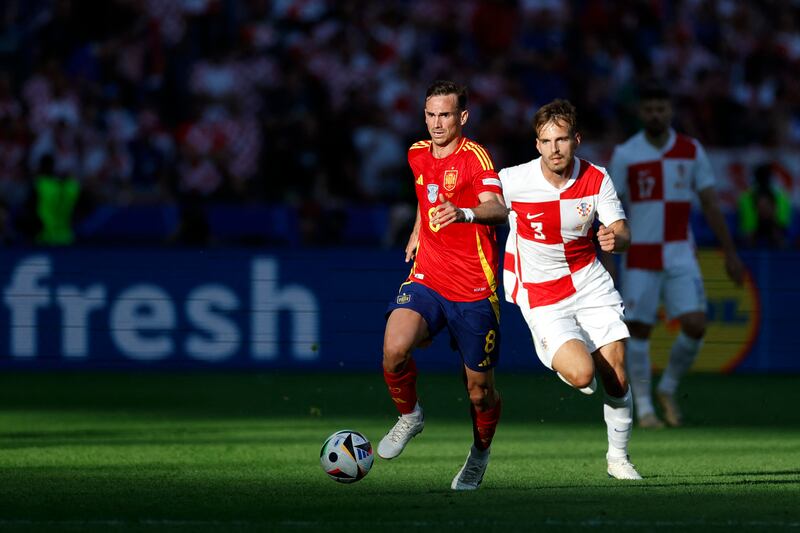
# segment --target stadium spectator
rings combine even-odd
[[[490,447],[501,412],[501,400],[494,381],[494,368],[500,355],[499,304],[496,292],[497,244],[493,225],[505,222],[507,215],[498,178],[489,154],[482,147],[461,134],[468,117],[466,89],[452,82],[436,81],[426,91],[424,115],[430,139],[412,144],[408,156],[418,201],[415,225],[406,247],[406,261],[415,260],[411,272],[388,307],[383,352],[384,378],[400,417],[377,447],[378,455],[385,459],[397,458],[409,441],[424,428],[424,416],[416,391],[417,367],[411,351],[427,344],[446,327],[450,333],[452,346],[461,356],[473,423],[473,444],[464,464],[451,483],[452,490],[475,490],[480,486],[489,461]]]
[[[0,198],[7,208],[13,210],[23,203],[27,194],[28,177],[25,160],[30,143],[30,135],[21,115],[13,113],[0,114]]]
[[[353,138],[354,144],[358,151],[361,162],[361,170],[359,174],[359,188],[366,197],[372,199],[385,199],[400,196],[396,193],[392,194],[397,174],[398,151],[402,151],[403,138],[380,117],[363,123],[355,129]]]
[[[188,197],[183,199],[180,206],[178,223],[172,234],[168,237],[167,242],[169,244],[194,247],[202,247],[207,246],[212,243],[212,237],[209,224],[205,210],[204,202],[198,197]]]
[[[625,368],[625,339],[629,335],[623,319],[622,300],[610,276],[598,259],[592,242],[595,218],[601,222],[596,236],[602,250],[611,253],[623,252],[630,244],[630,230],[612,182],[604,170],[573,155],[581,141],[575,108],[569,101],[557,99],[541,107],[534,117],[535,144],[541,156],[527,163],[501,170],[500,175],[511,226],[505,249],[504,286],[507,300],[518,305],[532,333],[537,355],[545,366],[556,372],[563,381],[587,394],[593,393],[596,388],[595,372],[599,373],[604,387],[604,417],[608,434],[607,471],[609,476],[619,479],[637,480],[642,478],[628,458],[628,444],[632,428],[632,399]]]
[[[89,170],[110,147],[95,140],[111,136],[125,141],[115,145],[120,160],[130,160],[131,183],[101,187],[100,196],[109,204],[176,201],[166,188],[154,186],[183,162],[185,152],[157,150],[160,162],[155,167],[148,132],[135,126],[143,109],[155,110],[160,120],[159,136],[175,146],[183,144],[188,123],[223,141],[204,145],[202,157],[211,157],[231,183],[235,201],[288,204],[299,210],[325,167],[326,189],[338,192],[333,200],[319,199],[322,211],[362,202],[402,203],[405,192],[379,173],[393,174],[405,164],[403,152],[389,149],[390,140],[380,142],[373,152],[369,132],[412,140],[416,126],[413,101],[421,79],[435,79],[455,70],[471,81],[473,122],[480,124],[479,137],[499,161],[523,160],[529,149],[519,137],[519,116],[528,119],[544,100],[566,95],[582,109],[582,126],[596,153],[606,153],[621,136],[635,132],[632,88],[636,79],[661,72],[675,80],[677,128],[718,147],[766,146],[800,149],[800,88],[796,72],[800,58],[800,14],[796,6],[781,2],[766,10],[755,0],[736,2],[641,3],[470,0],[456,4],[418,0],[359,4],[313,0],[270,2],[243,0],[88,0],[77,2],[32,0],[0,3],[0,63],[7,74],[0,84],[0,115],[13,114],[25,123],[24,159],[30,166],[14,171],[29,180],[58,122],[65,124],[76,142],[71,159],[63,152],[56,157],[56,166],[71,164],[85,188],[95,187]]]
[[[170,197],[168,191],[170,172],[174,165],[176,149],[174,137],[163,124],[155,108],[151,106],[144,106],[139,113],[137,120],[138,135],[133,139],[129,146],[133,163],[131,179],[131,185],[134,190],[134,196],[138,202],[147,203],[155,203]]]
[[[711,166],[705,151],[698,140],[672,130],[673,108],[668,91],[660,84],[650,82],[640,87],[638,112],[644,129],[615,148],[608,168],[619,195],[625,200],[632,233],[632,242],[625,259],[625,267],[621,285],[625,303],[625,317],[631,336],[627,342],[628,366],[639,426],[651,428],[663,427],[663,422],[656,416],[651,390],[650,337],[660,302],[664,304],[668,317],[677,319],[681,330],[672,346],[668,364],[658,385],[656,396],[663,410],[664,419],[670,426],[680,426],[684,420],[675,395],[682,376],[689,370],[700,349],[706,328],[706,300],[701,273],[695,254],[689,219],[692,199],[697,196],[707,220],[725,253],[725,267],[730,278],[740,284],[743,278],[743,268],[725,220],[719,208]]]
[[[773,180],[774,165],[770,163],[762,163],[755,168],[752,187],[741,195],[737,203],[738,208],[737,212],[740,236],[746,247],[786,248],[787,244],[787,232],[791,219],[792,206],[790,198]]]
[[[52,155],[48,154],[41,158],[39,171],[34,182],[31,201],[37,218],[36,225],[38,229],[35,240],[39,244],[51,246],[62,246],[72,244],[75,240],[74,226],[82,193],[80,182],[69,174],[60,174],[55,171],[55,162]]]

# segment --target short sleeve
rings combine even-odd
[[[502,193],[502,183],[497,173],[493,171],[489,172],[483,172],[476,178],[475,187],[477,194],[484,192]]]
[[[607,226],[618,220],[627,219],[621,202],[618,196],[613,182],[608,173],[604,172],[604,175],[598,196],[597,214],[601,223]]]
[[[470,158],[471,177],[474,189],[477,195],[485,192],[502,193],[502,185],[492,159],[487,150],[483,146],[468,140],[464,147]]]
[[[695,141],[694,140],[696,148],[696,160],[694,181],[694,189],[697,191],[701,191],[707,188],[715,186],[715,181],[713,171],[710,160],[705,150],[699,142]]]
[[[619,146],[614,149],[609,165],[608,171],[617,195],[620,198],[625,198],[627,194],[627,170],[625,161]]]
[[[511,203],[510,196],[507,185],[509,177],[508,175],[509,173],[507,169],[501,169],[498,175],[498,178],[501,183],[505,204],[507,208],[511,208]]]

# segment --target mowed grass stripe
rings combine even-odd
[[[0,377],[0,529],[7,531],[61,530],[65,531],[250,530],[303,530],[350,531],[358,527],[388,531],[435,528],[446,532],[479,527],[487,531],[613,529],[761,530],[797,528],[800,521],[800,431],[796,377],[691,375],[683,391],[688,424],[685,428],[656,431],[635,430],[631,446],[632,458],[646,478],[640,483],[622,482],[605,477],[605,430],[601,395],[585,398],[549,375],[498,376],[506,407],[483,488],[473,494],[455,494],[448,484],[462,463],[472,439],[467,404],[457,375],[422,374],[419,387],[426,410],[426,429],[396,461],[377,460],[372,472],[362,482],[343,486],[328,479],[318,465],[319,448],[327,435],[345,427],[362,431],[376,443],[396,418],[378,375],[200,374],[7,374]]]

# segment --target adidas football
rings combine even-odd
[[[368,439],[361,433],[350,430],[340,430],[327,438],[322,447],[320,454],[320,459],[323,470],[335,481],[343,483],[353,483],[365,477],[373,465],[374,457],[372,446]]]

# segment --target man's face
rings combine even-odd
[[[580,135],[571,133],[569,127],[566,123],[550,121],[542,126],[539,131],[537,137],[536,145],[539,152],[542,156],[542,160],[546,168],[552,172],[561,175],[572,161],[576,149],[580,142]]]
[[[429,133],[434,144],[438,146],[447,146],[454,140],[461,136],[462,127],[466,122],[468,114],[466,110],[462,111],[458,109],[457,96],[453,94],[445,95],[432,96],[427,99],[425,107],[425,120]]]
[[[668,99],[649,99],[641,102],[639,106],[639,117],[646,132],[651,135],[656,136],[664,133],[670,126],[672,119],[672,107]]]

